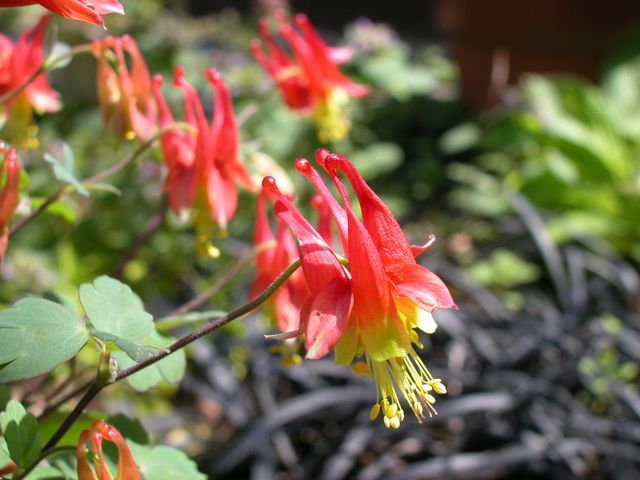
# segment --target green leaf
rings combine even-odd
[[[80,301],[91,323],[96,329],[135,343],[154,331],[153,318],[150,314],[146,312],[140,299],[128,286],[112,278],[105,276],[101,276],[96,279],[93,284],[82,284],[79,291]]]
[[[111,193],[117,196],[121,196],[122,193],[120,189],[110,184],[104,183],[89,183],[85,185],[88,190],[93,191],[104,192]]]
[[[481,131],[477,124],[469,123],[463,123],[452,128],[443,134],[439,142],[439,145],[442,152],[448,155],[454,155],[462,153],[477,146],[481,137]]]
[[[139,445],[130,441],[129,447],[144,479],[147,480],[164,480],[170,478],[178,478],[182,480],[203,480],[207,478],[204,474],[198,472],[196,465],[186,454],[179,450],[162,445],[154,446]]]
[[[354,152],[350,158],[352,162],[360,172],[363,177],[369,180],[383,174],[388,173],[400,167],[404,160],[404,154],[401,148],[396,144],[388,142],[380,142],[371,144],[364,148]]]
[[[41,451],[41,440],[37,430],[37,421],[34,416],[26,412],[25,408],[17,400],[11,400],[7,405],[6,410],[0,414],[0,424],[10,457],[20,467],[25,467],[35,460],[39,455]]]
[[[144,391],[155,386],[163,380],[163,379],[170,383],[176,383],[180,381],[184,374],[186,366],[186,358],[183,350],[178,350],[156,363],[127,378],[130,385],[137,391]],[[171,337],[165,337],[154,331],[149,337],[145,338],[141,343],[160,349],[165,348],[172,344],[176,340]],[[111,353],[118,361],[119,370],[127,368],[136,364],[125,352],[116,352]]]
[[[26,298],[18,302],[12,307],[0,313],[0,384],[33,377],[50,371],[58,365],[72,358],[84,345],[89,337],[83,320],[72,311],[56,303],[38,298]]]
[[[139,420],[130,418],[121,413],[110,417],[105,422],[115,427],[127,440],[141,445],[145,445],[149,444],[149,438],[148,434]]]
[[[104,341],[113,342],[135,362],[141,362],[157,353],[161,349],[154,347],[145,346],[111,334],[107,332],[91,329],[90,334]]]
[[[47,214],[54,215],[60,217],[69,223],[74,224],[77,220],[77,216],[75,211],[68,205],[62,201],[55,201],[48,206],[46,210]],[[43,204],[45,199],[37,199],[31,198],[31,208],[35,210]]]
[[[91,428],[91,423],[96,419],[105,417],[103,413],[91,411],[89,412],[84,412],[73,424],[60,440],[57,444],[62,445],[73,445],[77,444],[79,436],[83,430]],[[38,431],[41,438],[48,439],[52,437],[69,414],[68,410],[60,409],[50,413],[39,420]]]
[[[5,466],[12,462],[11,458],[8,452],[8,449],[5,437],[4,436],[0,436],[0,468]]]
[[[11,398],[10,393],[10,388],[6,385],[0,385],[0,410],[4,410],[7,404]]]
[[[156,365],[154,364],[128,377],[127,376],[127,381],[133,389],[139,392],[145,391],[157,385],[161,382],[162,378]],[[128,357],[126,353],[122,351],[113,351],[111,357],[116,359],[118,363],[118,370],[122,370],[131,367],[137,363]]]
[[[30,473],[27,480],[60,480],[66,478],[64,474],[57,468],[52,466],[39,466]]]
[[[510,288],[520,285],[530,283],[536,280],[540,274],[538,266],[522,259],[515,253],[505,249],[497,249],[487,259],[476,262],[467,268],[466,273],[476,282],[482,285]]]
[[[71,47],[65,43],[61,42],[55,42],[52,47],[45,61],[44,67],[46,71],[49,71],[66,67],[72,60],[73,56],[69,54]]]
[[[72,149],[65,143],[63,143],[62,150],[62,158],[58,159],[49,153],[44,153],[44,159],[47,163],[52,164],[54,176],[59,180],[72,186],[83,196],[89,196],[89,192],[81,182],[75,177],[75,159]]]

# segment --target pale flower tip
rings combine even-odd
[[[441,379],[433,379],[430,383],[432,386],[434,391],[437,393],[442,395],[447,393],[447,391],[446,386],[439,380]]]

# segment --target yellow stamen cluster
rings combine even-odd
[[[326,101],[320,103],[313,109],[312,118],[318,129],[318,136],[321,142],[336,141],[343,139],[347,136],[351,127],[351,122],[349,118],[348,111],[349,96],[345,90],[337,88],[330,91],[327,97]]]
[[[382,412],[384,425],[388,428],[398,428],[403,420],[405,415],[400,403],[398,390],[408,403],[420,423],[425,417],[425,409],[429,416],[437,413],[434,406],[436,399],[433,394],[443,394],[447,392],[445,385],[438,379],[434,378],[414,350],[412,348],[405,357],[395,357],[385,361],[372,361],[365,356],[365,361],[359,361],[352,365],[352,370],[359,375],[373,379],[377,387],[378,399],[371,409],[370,418],[374,421]]]

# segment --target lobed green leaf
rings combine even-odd
[[[93,284],[82,284],[79,291],[80,301],[92,325],[98,330],[135,343],[155,331],[152,315],[146,312],[140,298],[125,284],[107,276],[101,276],[96,279]]]
[[[27,298],[17,302],[13,307],[0,312],[0,384],[30,378],[50,371],[58,365],[72,358],[85,344],[89,337],[83,320],[72,311],[56,303],[41,298]]]
[[[38,427],[36,418],[32,415],[26,412],[25,408],[17,400],[10,400],[4,412],[0,413],[0,429],[2,430],[8,452],[11,459],[17,465],[24,468],[37,459],[41,451],[41,440],[37,430]]]

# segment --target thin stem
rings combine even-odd
[[[111,273],[111,276],[115,278],[120,278],[126,265],[135,257],[140,249],[161,225],[168,210],[169,204],[167,199],[163,196],[159,211],[152,216],[138,236],[130,246]]]
[[[85,185],[99,182],[109,177],[114,175],[120,171],[130,163],[135,160],[145,152],[155,141],[159,139],[165,134],[176,128],[181,129],[191,129],[191,126],[183,122],[177,122],[163,129],[161,129],[154,133],[151,137],[141,144],[135,150],[115,164],[105,170],[90,177],[82,182]]]
[[[258,307],[264,302],[300,267],[301,263],[299,259],[294,262],[284,271],[255,299],[227,314],[214,320],[203,327],[179,339],[167,348],[160,351],[146,360],[120,371],[111,383],[120,381],[159,361],[178,350],[192,343],[198,339],[218,329],[232,321],[247,314]],[[94,381],[89,389],[66,418],[44,447],[43,455],[49,450],[53,448],[80,416],[86,407],[106,385],[101,385]]]
[[[114,382],[121,380],[157,362],[178,350],[192,343],[196,340],[208,334],[234,320],[250,312],[258,307],[272,295],[302,264],[299,259],[294,262],[256,298],[239,308],[221,317],[217,318],[203,327],[181,338],[165,349],[160,351],[146,360],[121,371],[116,375]]]
[[[55,446],[66,433],[73,424],[80,416],[86,407],[97,395],[104,387],[104,385],[100,385],[94,381],[75,407],[69,414],[47,443],[43,448],[43,455]]]
[[[177,122],[172,125],[158,131],[146,141],[140,145],[135,150],[115,164],[105,170],[94,175],[81,182],[85,185],[96,183],[109,177],[117,173],[140,156],[158,139],[163,135],[176,128],[183,129],[191,129],[191,126],[182,122]],[[69,192],[69,187],[60,187],[60,188],[45,200],[43,204],[27,216],[14,224],[11,228],[9,233],[10,237],[20,230],[26,225],[43,213],[54,203],[60,199]]]
[[[51,413],[55,411],[59,407],[68,401],[77,396],[81,393],[87,390],[94,382],[93,380],[86,382],[68,393],[61,398],[45,408],[38,418],[41,419],[47,416]]]
[[[248,104],[236,117],[237,125],[239,126],[243,125],[246,121],[250,119],[254,114],[258,112],[259,108],[258,104],[255,102]]]
[[[20,230],[26,225],[45,211],[54,203],[58,200],[64,195],[66,191],[65,187],[61,187],[49,197],[35,210],[25,217],[13,224],[9,231],[9,235],[12,236]]]
[[[90,53],[92,50],[91,44],[84,44],[73,47],[55,58],[46,58],[43,62],[23,83],[13,90],[8,92],[0,97],[0,104],[5,104],[14,98],[26,89],[32,82],[36,80],[38,76],[54,68],[56,64],[65,59],[81,53]]]
[[[167,316],[170,317],[184,314],[203,304],[214,295],[218,292],[242,270],[253,258],[266,249],[274,247],[274,243],[269,242],[254,248],[249,252],[241,257],[227,272],[227,273],[208,289],[185,303],[168,314]]]
[[[76,452],[76,446],[60,446],[47,450],[43,450],[38,458],[23,471],[19,472],[18,474],[14,475],[13,480],[19,480],[24,478],[37,466],[39,462],[48,457],[59,453],[67,451],[71,451]]]

